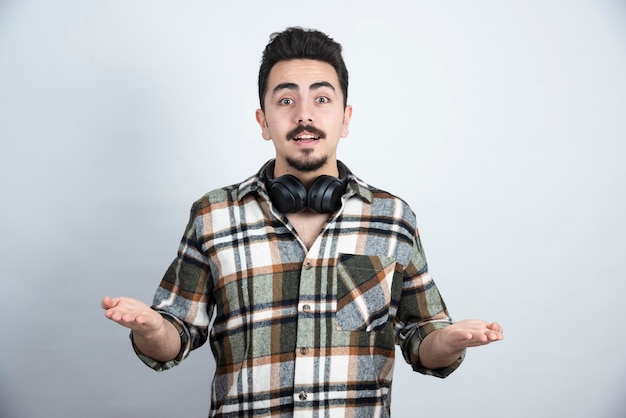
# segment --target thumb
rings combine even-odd
[[[109,309],[115,306],[116,305],[115,301],[108,295],[104,297],[101,302],[101,307],[106,310],[107,309]]]

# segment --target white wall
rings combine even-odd
[[[269,34],[293,24],[321,29],[343,44],[351,78],[349,99],[355,110],[350,135],[341,146],[340,157],[364,180],[404,197],[415,208],[431,269],[455,319],[474,317],[500,321],[506,329],[506,341],[470,352],[464,366],[444,381],[418,375],[399,360],[394,383],[393,412],[397,417],[622,417],[626,412],[623,390],[626,380],[623,261],[626,205],[625,188],[626,6],[623,1],[375,1],[262,2],[155,1],[0,1],[0,290],[0,417],[206,417],[213,364],[208,346],[194,353],[182,366],[164,373],[154,373],[135,359],[124,330],[104,318],[98,302],[104,294],[136,296],[147,302],[176,251],[192,201],[210,189],[243,180],[274,154],[270,144],[262,140],[254,119],[258,63]]]

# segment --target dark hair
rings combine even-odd
[[[267,88],[267,81],[272,67],[280,61],[285,61],[297,59],[311,59],[325,62],[333,66],[337,74],[343,94],[345,108],[347,104],[348,82],[348,72],[341,53],[342,49],[341,45],[325,34],[316,30],[297,27],[291,27],[282,32],[275,32],[270,36],[270,40],[263,53],[262,60],[259,71],[258,80],[259,97],[261,109],[264,109],[264,98]]]

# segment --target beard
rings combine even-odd
[[[287,165],[300,172],[308,173],[316,171],[323,167],[327,163],[328,157],[326,156],[315,157],[311,156],[314,150],[303,150],[300,158],[286,157]],[[314,135],[320,140],[324,139],[327,136],[325,132],[311,125],[299,125],[299,126],[287,134],[287,140],[292,140],[300,134],[305,131],[309,132]]]
[[[328,156],[312,157],[309,155],[312,154],[312,150],[307,150],[302,153],[305,155],[298,159],[290,157],[286,157],[286,161],[289,166],[297,171],[307,173],[316,171],[323,167],[328,161]]]

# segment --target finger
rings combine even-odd
[[[486,338],[485,344],[491,343],[492,342],[499,341],[503,339],[503,334],[500,332],[502,328],[498,328],[498,330],[492,330],[490,329],[486,331],[484,335]]]
[[[120,297],[113,298],[109,296],[105,296],[105,297],[102,301],[102,307],[105,309],[111,309],[116,307],[120,305],[121,299]]]
[[[127,326],[131,326],[138,323],[137,319],[141,314],[137,312],[132,312],[114,311],[111,316],[111,319],[119,323]]]
[[[499,323],[495,322],[490,325],[490,329],[496,334],[496,340],[501,340],[504,338],[503,333],[503,328]]]
[[[121,323],[125,322],[123,319],[124,314],[125,313],[118,310],[108,310],[105,314],[108,318],[116,322]]]
[[[496,322],[494,322],[490,324],[489,323],[488,328],[494,331],[501,333],[503,330],[500,324]]]
[[[104,297],[101,302],[101,307],[104,309],[108,309],[111,307],[112,303],[112,298],[108,295]]]
[[[134,322],[138,324],[143,325],[149,324],[152,320],[152,316],[147,313],[141,312],[143,313],[140,313],[135,317]]]
[[[498,333],[492,331],[487,333],[487,338],[489,342],[496,341],[500,338],[499,337]]]

